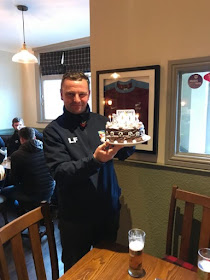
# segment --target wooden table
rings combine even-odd
[[[124,247],[118,245],[114,248],[108,249],[101,248],[94,248],[89,252],[81,259],[70,269],[62,276],[58,280],[135,280],[127,273],[128,267],[128,262],[129,258],[128,249]],[[159,278],[162,280],[197,280],[197,274],[194,272],[186,269],[167,262],[160,259],[144,253],[143,258],[143,268],[145,269],[146,275],[142,278],[138,278],[144,280],[155,280],[155,278]]]

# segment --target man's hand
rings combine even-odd
[[[107,142],[106,142],[99,146],[98,146],[93,155],[93,156],[96,160],[104,163],[112,159],[120,149],[124,147],[123,145],[113,145]]]

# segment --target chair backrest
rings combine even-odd
[[[175,228],[175,219],[177,208],[177,204],[178,200],[184,201],[184,211],[180,229],[181,240],[179,249],[179,253],[178,257],[184,261],[190,262],[190,244],[193,238],[195,239],[195,232],[193,232],[194,210],[195,205],[200,205],[202,208],[202,214],[199,232],[198,242],[197,243],[199,247],[195,249],[202,248],[209,247],[210,243],[210,197],[194,193],[179,189],[177,186],[173,186],[172,189],[171,199],[169,212],[168,227],[167,233],[166,252],[167,255],[173,255],[172,250],[173,244],[173,240]]]
[[[0,229],[0,279],[5,280],[10,279],[9,274],[3,243],[4,244],[10,240],[12,251],[13,257],[17,273],[18,279],[25,280],[29,278],[26,265],[26,261],[24,255],[24,251],[21,232],[27,228],[29,232],[31,245],[31,249],[33,256],[36,274],[38,280],[43,280],[47,279],[44,264],[41,246],[41,242],[39,232],[39,222],[44,219],[44,224],[46,228],[47,237],[48,241],[51,264],[52,274],[52,279],[54,280],[59,278],[59,274],[57,253],[56,249],[54,233],[54,228],[52,220],[50,216],[50,212],[48,203],[44,202],[37,208],[30,211],[14,220]]]

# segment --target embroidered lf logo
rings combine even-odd
[[[69,143],[71,144],[72,143],[76,143],[78,139],[77,137],[73,137],[71,141],[71,138],[68,138]]]

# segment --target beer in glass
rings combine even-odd
[[[143,277],[145,274],[145,272],[142,266],[142,259],[143,251],[145,240],[145,232],[140,229],[134,228],[135,229],[131,229],[128,233],[129,247],[129,267],[128,272],[130,275],[131,276],[136,278]]]
[[[210,248],[202,248],[198,250],[198,279],[201,280],[210,280]]]

